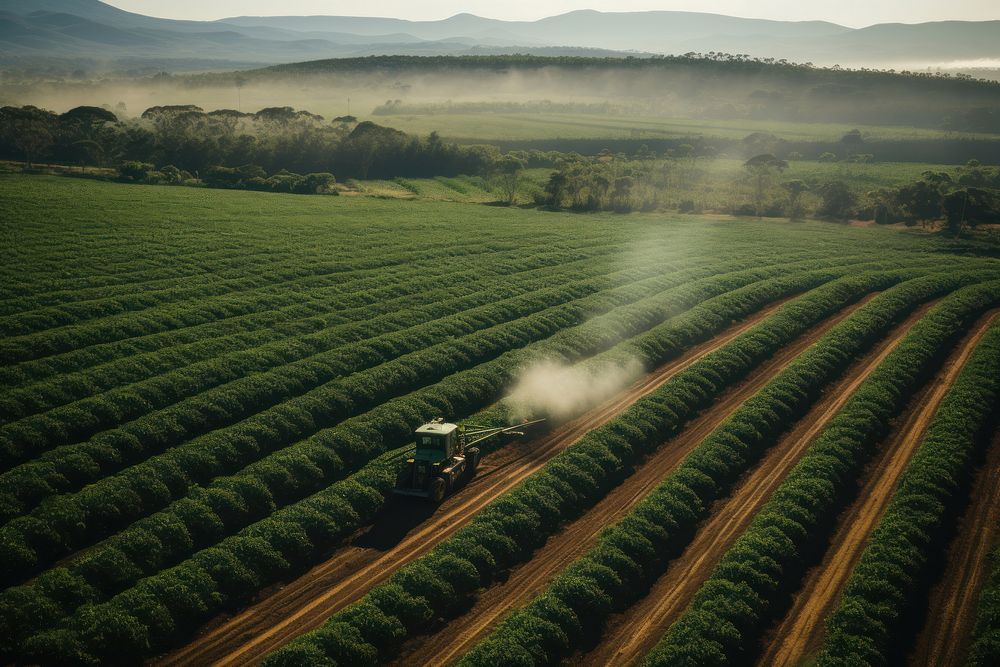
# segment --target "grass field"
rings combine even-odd
[[[297,196],[0,174],[0,562],[0,655],[8,662],[53,664],[428,664],[442,660],[470,665],[754,660],[767,664],[896,660],[918,645],[975,647],[988,665],[992,650],[975,624],[978,595],[955,601],[954,623],[907,627],[904,611],[929,600],[925,585],[977,571],[977,590],[992,585],[980,542],[993,543],[990,485],[974,475],[980,460],[995,460],[1000,439],[988,440],[1000,391],[1000,264],[959,241],[899,230],[657,213],[583,215],[481,205],[493,199],[480,180],[466,177],[358,183],[358,196]],[[524,416],[551,417],[521,440],[488,443],[480,470],[438,505],[392,498],[391,490],[418,425],[437,416],[468,423],[509,424]],[[523,376],[556,368],[558,412],[551,393],[509,396]],[[909,179],[919,165],[850,165],[857,179]],[[832,620],[799,628],[788,593],[798,591],[811,619]],[[842,167],[793,163],[789,178]]]

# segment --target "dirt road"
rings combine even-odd
[[[655,583],[647,595],[623,613],[612,617],[599,644],[575,662],[588,665],[633,664],[652,649],[672,623],[681,615],[726,552],[750,524],[757,513],[806,451],[811,443],[844,406],[858,388],[905,336],[911,327],[926,313],[931,304],[925,304],[897,326],[867,354],[855,362],[802,419],[771,448],[751,471],[741,479],[730,496],[715,505],[710,518],[700,526],[692,542]]]
[[[473,482],[435,508],[427,503],[393,502],[375,526],[356,537],[351,544],[333,554],[330,559],[232,617],[210,626],[190,643],[156,662],[161,665],[245,665],[254,663],[293,638],[320,626],[329,616],[358,599],[403,566],[424,555],[470,520],[482,507],[541,468],[548,460],[596,427],[621,414],[638,399],[661,386],[675,374],[728,343],[774,313],[784,302],[778,302],[734,325],[715,338],[689,349],[680,357],[656,369],[610,401],[532,441],[518,442],[486,458]]]
[[[397,665],[443,665],[455,660],[475,645],[509,612],[526,603],[545,588],[558,572],[593,545],[602,529],[623,517],[657,485],[709,434],[745,401],[785,368],[802,352],[862,304],[843,310],[784,348],[757,369],[750,378],[720,395],[711,407],[687,425],[682,432],[662,446],[630,476],[589,511],[569,524],[537,551],[530,561],[515,568],[505,582],[485,591],[468,612],[453,620],[439,633],[416,638],[403,647]]]
[[[949,357],[935,377],[911,403],[902,421],[893,429],[873,464],[868,467],[869,472],[856,500],[839,518],[835,534],[820,565],[810,570],[788,613],[770,636],[757,664],[770,666],[802,664],[807,657],[819,649],[825,629],[826,619],[838,603],[843,590],[866,545],[868,537],[886,510],[900,476],[925,435],[942,400],[997,313],[993,312],[978,321]]]
[[[957,534],[950,546],[942,577],[932,590],[928,604],[928,617],[919,635],[909,662],[912,666],[943,667],[964,664],[972,635],[980,592],[990,572],[988,555],[997,542],[1000,525],[1000,429],[995,434],[983,466],[976,475],[969,504],[960,521]]]

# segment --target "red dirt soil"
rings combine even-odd
[[[971,354],[998,314],[994,311],[981,318],[951,354],[935,377],[917,396],[889,436],[873,464],[869,465],[865,481],[854,503],[839,517],[836,532],[821,563],[808,572],[791,608],[769,638],[757,662],[760,666],[800,665],[821,646],[825,630],[825,621],[839,602],[843,589],[861,556],[871,533],[886,510],[900,477],[925,435],[943,399]]]
[[[927,608],[930,612],[910,657],[909,664],[915,666],[943,667],[964,664],[972,637],[980,592],[990,572],[989,553],[996,544],[1000,530],[1000,429],[994,436],[984,464],[975,477],[970,502],[959,523],[958,532],[950,546],[942,576],[931,592]]]
[[[622,483],[586,513],[566,526],[535,553],[531,560],[513,569],[507,581],[485,591],[468,612],[449,622],[440,632],[415,638],[404,646],[396,665],[442,665],[454,661],[487,635],[504,616],[542,591],[560,571],[594,544],[602,529],[622,518],[657,485],[708,435],[745,401],[788,366],[796,357],[859,307],[860,303],[843,310],[781,350],[756,370],[751,377],[720,395],[712,406],[688,424],[682,432],[659,448]]]
[[[737,485],[732,495],[716,504],[710,518],[701,525],[693,541],[654,584],[647,595],[623,613],[612,617],[600,644],[578,662],[587,665],[623,664],[636,662],[653,648],[673,622],[679,618],[726,552],[746,529],[761,508],[807,450],[811,443],[846,404],[857,389],[885,359],[933,304],[925,304],[893,329],[874,349],[855,362],[802,419],[767,452],[759,463]]]
[[[333,554],[329,559],[235,615],[209,623],[201,634],[187,645],[153,662],[167,666],[198,665],[251,665],[294,638],[318,627],[330,616],[360,598],[405,565],[429,552],[470,520],[484,506],[544,466],[546,462],[593,429],[621,414],[639,398],[654,391],[677,373],[740,336],[778,310],[788,300],[776,302],[731,327],[718,336],[686,351],[682,356],[656,369],[613,399],[582,416],[559,426],[540,438],[506,447],[485,459],[475,479],[436,508],[427,503],[393,502],[377,525],[358,534],[351,543]]]

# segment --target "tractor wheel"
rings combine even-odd
[[[481,453],[479,449],[474,447],[469,449],[465,453],[468,463],[465,472],[466,478],[470,479],[474,476],[479,464],[481,456]]]
[[[445,479],[439,478],[435,478],[431,484],[430,489],[430,496],[433,502],[440,503],[444,500],[447,490]]]

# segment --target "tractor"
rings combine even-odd
[[[408,460],[398,476],[394,494],[427,498],[438,504],[456,488],[473,477],[480,461],[480,449],[474,445],[502,435],[523,436],[523,431],[516,430],[544,421],[538,420],[507,427],[493,428],[458,425],[445,422],[443,418],[438,418],[417,428],[414,433],[416,448],[414,456]]]

